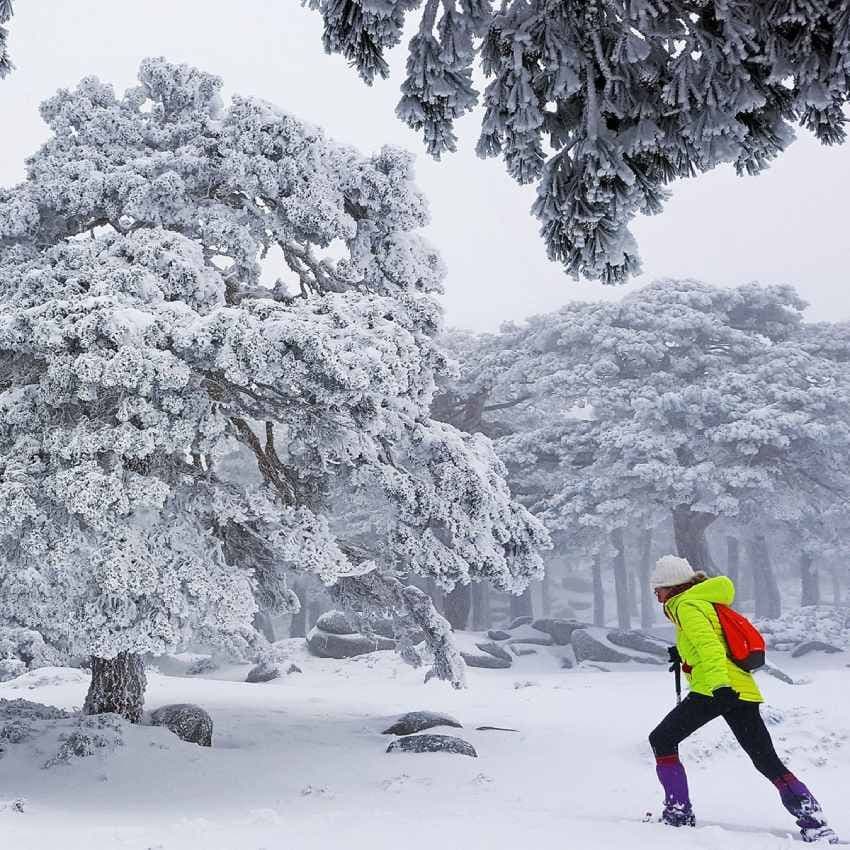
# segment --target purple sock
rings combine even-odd
[[[781,800],[784,806],[795,818],[801,829],[812,829],[827,825],[819,804],[805,784],[798,779],[791,773],[787,773],[773,781],[779,792]]]
[[[691,807],[686,772],[677,755],[672,755],[656,757],[656,772],[665,792],[665,806],[678,808],[684,811],[690,811]]]

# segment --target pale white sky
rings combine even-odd
[[[71,87],[84,75],[95,74],[121,90],[132,84],[140,59],[151,54],[194,64],[223,77],[227,91],[266,98],[305,120],[324,126],[331,136],[369,152],[389,142],[418,152],[418,182],[430,198],[433,220],[428,235],[447,260],[449,272],[444,302],[450,324],[482,330],[548,310],[574,299],[617,298],[625,291],[570,279],[546,259],[535,221],[528,212],[533,191],[516,186],[504,173],[500,160],[480,161],[473,152],[480,115],[469,116],[460,124],[461,151],[436,164],[423,153],[418,137],[394,118],[405,46],[394,51],[395,76],[368,89],[339,57],[327,57],[321,47],[321,19],[294,0],[247,0],[238,4],[216,0],[74,0],[19,0],[11,26],[10,47],[19,70],[0,84],[0,186],[16,182],[23,176],[24,160],[46,136],[36,105],[59,87]],[[850,319],[848,267],[850,263],[850,147],[827,149],[802,136],[770,170],[757,178],[737,178],[729,168],[678,185],[662,216],[639,220],[636,227],[646,271],[641,283],[662,276],[694,277],[724,286],[752,281],[793,284],[811,304],[811,319]]]

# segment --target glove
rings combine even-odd
[[[738,693],[728,686],[723,686],[713,691],[713,697],[722,715],[737,707],[740,702]]]
[[[681,657],[676,646],[669,646],[667,649],[669,660],[671,664],[669,671],[673,672],[677,665],[681,665],[682,661]]]

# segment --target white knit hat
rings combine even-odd
[[[654,590],[660,587],[673,587],[688,583],[698,575],[692,568],[687,559],[671,555],[665,555],[658,559],[650,578],[650,586]]]

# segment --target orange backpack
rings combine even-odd
[[[766,643],[763,636],[747,618],[727,606],[720,604],[714,605],[727,644],[729,658],[739,667],[747,672],[751,672],[760,668],[765,664]]]

